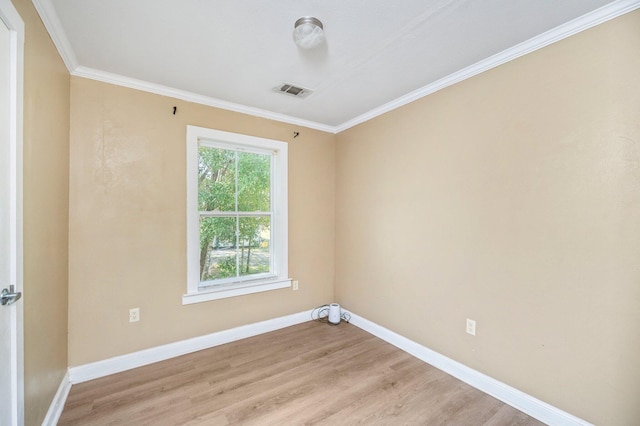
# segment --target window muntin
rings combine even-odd
[[[201,142],[198,151],[198,204],[200,219],[200,288],[237,281],[239,277],[249,276],[253,278],[274,277],[270,240],[270,224],[273,213],[271,203],[271,161],[272,153],[243,152],[211,146],[206,142]]]
[[[288,276],[287,185],[287,144],[283,142],[191,126],[187,128],[187,293],[183,297],[183,303],[192,303],[291,286]]]

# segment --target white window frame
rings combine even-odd
[[[285,142],[194,126],[187,126],[186,161],[186,179],[187,251],[187,293],[183,295],[182,304],[189,304],[291,287],[291,280],[288,275],[288,146]],[[237,280],[221,280],[220,284],[204,288],[200,288],[200,213],[198,209],[198,149],[201,145],[249,152],[272,153],[271,182],[271,194],[272,212],[270,232],[271,238],[273,275],[257,277],[248,276],[238,277]]]

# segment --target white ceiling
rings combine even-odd
[[[638,0],[321,0],[33,0],[65,62],[73,74],[329,131],[340,131],[381,113],[621,14],[640,7]],[[323,21],[327,43],[314,51],[302,51],[292,41],[293,23],[301,16],[314,16]],[[272,88],[284,82],[315,90],[308,98],[300,99],[273,92]]]

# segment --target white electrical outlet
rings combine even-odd
[[[294,280],[293,283],[293,290],[296,291],[299,289],[299,282],[296,280]]]
[[[467,333],[475,336],[476,332],[476,321],[469,319],[467,319],[466,322],[466,331]]]
[[[138,322],[140,319],[140,312],[139,308],[133,308],[129,310],[129,322]]]

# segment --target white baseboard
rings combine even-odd
[[[549,425],[565,426],[594,426],[590,423],[574,416],[540,400],[466,366],[400,335],[351,312],[350,323],[378,337],[429,364],[488,394],[517,409]]]
[[[68,395],[71,388],[71,384],[69,380],[69,373],[67,372],[64,376],[52,401],[48,411],[42,423],[42,426],[56,426],[61,415]]]
[[[144,350],[80,366],[70,367],[61,384],[44,421],[43,426],[55,425],[61,415],[71,384],[75,384],[193,352],[284,328],[311,320],[311,310],[290,315],[243,326]],[[594,426],[586,421],[572,415],[451,359],[351,312],[350,323],[372,334],[427,363],[547,424],[574,426]]]
[[[311,320],[311,310],[247,325],[156,347],[99,361],[69,368],[69,380],[71,384],[75,384],[146,365],[189,353],[269,332]]]

